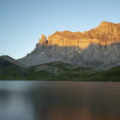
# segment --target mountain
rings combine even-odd
[[[3,80],[11,80],[18,79],[22,79],[26,76],[27,72],[26,71],[26,67],[22,66],[24,65],[22,64],[16,60],[8,56],[0,56],[0,79]]]
[[[18,66],[23,68],[27,68],[27,66],[26,66],[22,63],[19,61],[18,61],[7,55],[2,55],[4,56],[0,56],[0,60],[8,61],[9,63],[14,64]],[[2,66],[2,63],[1,64]]]
[[[51,35],[47,38],[45,35],[41,35],[41,39],[38,42],[35,49],[29,54],[22,58],[18,60],[16,60],[8,56],[0,56],[0,80],[57,80],[55,81],[59,80],[92,81],[119,81],[120,75],[119,73],[120,71],[120,23],[116,24],[103,21],[98,27],[82,33],[82,32],[61,31],[61,32],[58,31]]]
[[[92,67],[94,68],[107,69],[115,66],[119,66],[120,64],[120,23],[118,24],[116,24],[104,21],[98,27],[82,33],[83,32],[74,32],[66,31],[58,32],[58,31],[51,35],[47,37],[44,35],[41,36],[41,40],[37,43],[36,48],[29,54],[23,58],[22,57],[19,61],[28,66],[32,66],[46,63],[55,61],[59,61],[71,63],[80,66]]]

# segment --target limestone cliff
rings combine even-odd
[[[41,37],[41,38],[38,43],[43,47],[45,47],[47,44],[47,37],[46,36],[42,34]]]
[[[74,64],[85,66],[89,66],[103,68],[109,68],[115,66],[120,65],[120,23],[118,24],[111,23],[107,22],[102,22],[98,27],[90,30],[91,31],[79,32],[74,32],[66,31],[58,32],[58,31],[53,34],[49,36],[47,41],[47,37],[44,35],[41,36],[41,41],[40,39],[34,51],[30,54],[23,58],[21,61],[27,64],[28,66],[40,64],[47,62],[56,61],[61,61],[70,62]]]
[[[77,32],[64,31],[62,32],[57,32],[52,35],[48,37],[48,45],[55,45],[60,46],[64,47],[62,46],[75,47],[79,47],[83,49],[86,49],[90,44],[94,44],[96,45],[100,44],[105,46],[108,45],[112,44],[113,43],[120,42],[120,24],[109,23],[107,22],[102,22],[98,27],[89,31],[83,32],[85,33]]]

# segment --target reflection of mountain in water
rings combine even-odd
[[[8,87],[9,89],[0,91],[0,120],[35,120],[35,114],[34,107],[31,100],[30,99],[29,95],[24,91],[23,90],[18,91],[15,89],[11,91],[10,88],[11,87]],[[7,89],[6,85],[5,86]],[[0,87],[1,89],[1,85]],[[22,89],[22,87],[20,88]]]
[[[32,82],[28,81],[30,82],[11,82],[6,83],[4,82],[5,89],[2,89],[4,88],[0,86],[0,120],[54,120],[106,120],[119,120],[120,118],[120,96],[119,91],[120,87],[118,82],[117,87],[115,83],[110,84],[108,83],[96,83],[80,82],[82,83],[74,82]],[[13,84],[19,87],[12,88]]]

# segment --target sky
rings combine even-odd
[[[69,30],[73,32],[79,31],[83,32],[89,30],[98,26],[102,21],[106,21],[116,23],[120,23],[120,0],[0,0],[0,55],[8,55],[16,59],[23,57],[27,54],[31,52],[35,47],[42,34],[44,34],[48,36],[52,34],[56,31],[60,31]]]

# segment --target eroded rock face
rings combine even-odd
[[[30,62],[32,66],[33,65],[40,64],[51,61],[66,61],[75,64],[84,66],[88,66],[104,68],[109,68],[115,66],[120,65],[120,24],[116,24],[107,22],[102,22],[98,27],[91,30],[83,33],[79,32],[72,32],[68,31],[58,32],[58,31],[48,37],[48,39],[47,41],[47,37],[44,35],[41,36],[41,39],[37,45],[34,51],[30,54],[21,60],[24,62],[25,60],[27,64],[30,65]],[[43,60],[41,63],[40,61],[43,59]]]
[[[42,47],[46,47],[48,42],[47,39],[47,37],[46,36],[42,34],[41,36],[41,40],[39,40],[38,44],[39,42],[39,46],[40,44]]]
[[[85,49],[91,44],[99,45],[97,44],[99,44],[104,46],[109,45],[113,43],[120,42],[120,24],[115,24],[106,22],[102,22],[98,27],[89,31],[83,32],[85,33],[77,32],[64,31],[62,32],[57,32],[52,35],[48,37],[48,45],[56,45],[62,47],[60,46],[64,47],[62,46],[71,47],[80,47],[81,49]]]

